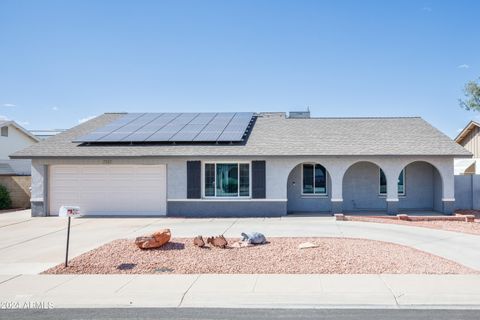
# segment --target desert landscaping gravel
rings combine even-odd
[[[346,218],[350,221],[372,222],[381,223],[386,223],[403,225],[421,227],[457,232],[472,234],[476,235],[480,235],[480,220],[476,218],[474,222],[452,221],[409,221],[389,219],[378,217],[352,216],[349,216]]]
[[[267,244],[250,247],[221,249],[208,247],[200,248],[193,245],[193,239],[173,238],[170,242],[157,249],[142,250],[136,247],[133,240],[129,239],[116,240],[79,256],[71,260],[68,268],[59,265],[46,271],[47,274],[155,274],[167,274],[171,273],[184,274],[202,274],[206,273],[229,274],[272,274],[276,273],[289,274],[454,274],[478,273],[464,266],[437,256],[405,246],[372,240],[337,238],[270,238]],[[319,246],[314,248],[298,249],[299,244],[310,242]],[[228,239],[230,244],[239,239]]]

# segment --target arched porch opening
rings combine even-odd
[[[287,181],[287,213],[330,213],[332,208],[331,203],[331,188],[332,184],[330,176],[326,168],[319,163],[313,162],[306,162],[296,165],[290,172]]]
[[[404,167],[405,181],[405,187],[404,194],[399,195],[399,210],[404,212],[413,211],[430,211],[443,212],[443,205],[442,201],[443,189],[443,180],[440,172],[435,166],[428,162],[424,161],[415,161],[408,164]]]
[[[347,169],[343,177],[342,185],[343,203],[343,211],[347,213],[350,212],[387,212],[386,191],[387,176],[381,176],[381,170],[380,166],[373,162],[367,161],[361,161],[353,164]]]

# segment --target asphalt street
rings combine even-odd
[[[399,309],[248,309],[188,308],[126,308],[96,309],[90,308],[88,309],[62,309],[40,310],[0,310],[0,319],[7,319],[11,320],[22,319],[48,320],[73,319],[79,320],[88,319],[106,319],[110,320],[117,319],[159,319],[182,320],[218,320],[222,319],[237,320],[258,320],[285,319],[316,320],[320,319],[331,320],[382,320],[386,319],[393,320],[425,319],[446,320],[467,320],[480,318],[480,310],[441,310]]]

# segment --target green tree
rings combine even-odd
[[[458,101],[460,102],[460,106],[466,110],[470,111],[471,110],[480,112],[480,84],[475,81],[471,81],[466,84],[464,90],[465,98],[466,99]]]

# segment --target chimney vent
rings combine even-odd
[[[290,111],[289,114],[289,118],[296,119],[306,119],[310,118],[310,112],[309,108],[305,111]]]

